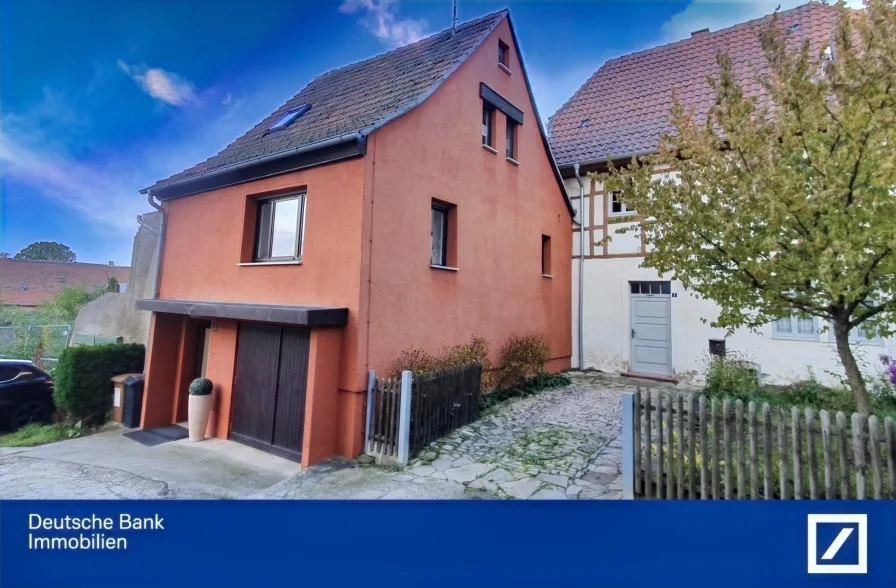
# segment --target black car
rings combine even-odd
[[[15,430],[27,424],[49,422],[54,411],[53,397],[54,383],[52,377],[29,361],[0,359],[0,430]]]

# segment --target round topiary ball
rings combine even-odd
[[[189,394],[196,396],[203,396],[211,394],[213,389],[213,384],[208,378],[197,378],[190,383],[189,390]]]

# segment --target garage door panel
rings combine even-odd
[[[305,405],[310,344],[310,331],[306,329],[284,329],[282,335],[276,411],[274,423],[273,445],[297,452],[301,452],[305,411]]]
[[[240,324],[234,390],[233,420],[231,429],[233,433],[267,443],[271,442],[273,431],[274,413],[276,406],[277,377],[281,331],[279,327],[254,324]]]

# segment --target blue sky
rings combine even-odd
[[[0,0],[0,251],[12,255],[35,240],[59,241],[72,247],[80,261],[129,264],[136,215],[151,210],[138,190],[211,156],[262,119],[319,74],[450,27],[451,0],[236,1],[230,0],[136,1]],[[607,58],[687,37],[691,31],[707,27],[713,30],[799,4],[801,0],[552,1],[522,0],[487,1],[459,0],[459,20],[464,21],[508,7],[514,21],[541,115],[548,118]]]

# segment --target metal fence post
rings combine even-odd
[[[622,397],[622,433],[623,451],[622,474],[623,499],[630,500],[634,499],[634,480],[635,476],[634,467],[634,401],[635,395],[632,393],[624,393]]]
[[[398,436],[398,462],[402,465],[407,465],[409,458],[410,422],[412,383],[413,375],[411,371],[402,371],[400,395],[399,427]]]
[[[368,373],[367,398],[365,436],[364,450],[367,451],[370,449],[370,443],[373,438],[374,417],[376,401],[376,375],[374,370],[370,370]]]

